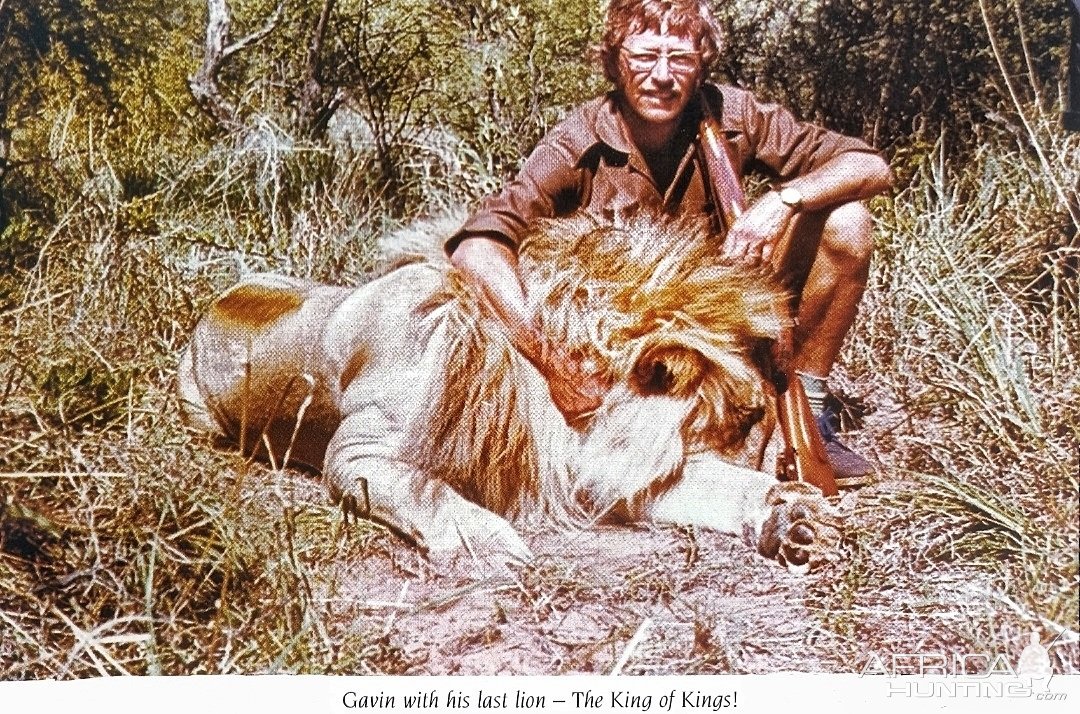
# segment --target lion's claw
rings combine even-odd
[[[815,537],[815,529],[809,524],[801,521],[794,524],[789,532],[789,536],[792,542],[801,546],[807,546],[813,544]]]

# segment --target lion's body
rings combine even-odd
[[[500,325],[489,317],[436,248],[446,231],[428,226],[412,233],[413,259],[356,289],[330,287],[272,275],[252,275],[217,299],[199,324],[180,364],[180,391],[191,421],[260,453],[276,464],[301,461],[322,470],[332,497],[400,532],[433,553],[465,546],[475,552],[526,559],[530,552],[510,522],[534,516],[560,522],[581,521],[606,515],[704,526],[730,532],[759,531],[778,505],[766,498],[776,479],[758,471],[774,425],[770,388],[751,358],[756,346],[776,336],[782,325],[784,299],[764,276],[723,265],[713,255],[701,225],[636,219],[616,228],[577,218],[546,224],[521,246],[520,265],[531,308],[550,338],[597,361],[610,375],[614,387],[586,425],[572,429],[553,405],[543,377],[511,347]]]

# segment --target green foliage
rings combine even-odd
[[[803,116],[886,147],[945,137],[947,149],[969,148],[981,138],[973,129],[995,114],[1011,115],[1007,92],[989,47],[988,34],[978,3],[957,3],[944,0],[880,3],[857,0],[831,0],[802,4],[769,0],[765,2],[723,4],[719,13],[727,35],[728,49],[723,53],[719,69],[730,77],[799,110]],[[1051,86],[1060,75],[1067,28],[1064,4],[1054,0],[1014,1],[987,4],[990,22],[1005,49],[1009,72],[1029,76],[1028,87]],[[1033,90],[1025,99],[1047,101]]]
[[[115,98],[117,69],[135,57],[146,54],[145,39],[158,29],[158,13],[153,12],[155,4],[144,0],[120,3],[110,0],[10,0],[0,5],[0,123],[6,124],[28,109],[27,103],[36,93],[36,75],[44,66],[65,64],[77,75],[110,99]]]
[[[125,404],[132,396],[135,375],[132,369],[110,369],[89,355],[73,355],[56,362],[36,365],[35,387],[40,397],[38,411],[43,419],[56,425],[71,428],[87,425],[102,426],[115,421],[126,414]]]
[[[339,12],[334,18],[331,33],[333,43],[324,60],[323,80],[333,86],[350,89],[350,107],[362,118],[371,137],[378,179],[399,214],[407,207],[407,184],[411,178],[405,171],[411,146],[424,127],[424,117],[433,111],[439,78],[444,75],[446,55],[451,45],[440,31],[446,21],[441,2],[401,2],[390,5],[361,0],[347,13]]]
[[[599,40],[602,19],[598,3],[581,1],[526,0],[508,5],[490,0],[472,0],[453,5],[457,50],[446,75],[440,117],[479,152],[490,157],[491,167],[501,174],[515,169],[543,134],[560,118],[565,109],[603,90],[607,82],[587,58],[589,48]]]
[[[169,428],[146,434],[144,418],[136,418],[137,449],[128,449],[120,470],[94,470],[100,456],[84,452],[68,476],[30,475],[0,485],[0,611],[6,634],[0,641],[0,679],[75,678],[111,674],[164,675],[259,672],[354,674],[368,664],[388,673],[402,672],[409,661],[376,634],[355,627],[356,613],[337,610],[323,594],[346,588],[352,575],[344,571],[327,579],[315,576],[319,565],[343,555],[353,555],[386,534],[369,525],[346,527],[339,512],[327,507],[297,509],[298,493],[246,486],[267,477],[234,459],[226,460]],[[76,446],[53,436],[56,446]]]
[[[1066,238],[1076,225],[1060,200],[1059,187],[1078,185],[1080,136],[1063,136],[1045,120],[1032,126],[1042,151],[1037,155],[1012,145],[1007,133],[993,136],[964,165],[951,165],[941,146],[919,166],[912,179],[883,212],[877,264],[862,307],[865,323],[856,333],[844,360],[858,380],[904,417],[885,434],[885,462],[891,473],[915,477],[912,486],[878,498],[878,517],[891,519],[889,547],[903,549],[903,557],[934,573],[941,560],[995,574],[994,595],[1033,619],[1075,629],[1077,604],[1075,543],[1080,515],[1076,499],[1075,446],[1080,440],[1080,394],[1075,375],[1080,374],[1080,338],[1072,327],[1080,314],[1074,276],[1077,247]]]
[[[312,120],[305,98],[315,97],[337,115],[326,120],[332,139],[348,147],[347,160],[362,159],[371,173],[359,190],[380,196],[396,215],[406,214],[426,201],[424,187],[430,180],[451,184],[475,197],[493,189],[489,176],[513,172],[533,144],[560,118],[562,110],[599,90],[603,85],[585,60],[586,50],[598,32],[599,10],[595,3],[528,0],[510,5],[489,0],[449,4],[427,0],[401,0],[391,3],[357,0],[333,3],[325,37],[314,57],[309,57],[322,2],[289,4],[281,27],[262,44],[230,61],[228,83],[241,87],[270,73],[271,82],[256,82],[256,89],[240,97],[244,113],[270,115],[289,136],[322,138],[320,132],[309,132]],[[265,17],[270,12],[267,3],[237,6],[236,17]],[[469,174],[481,174],[462,183],[460,161],[446,156],[447,148],[456,156],[469,154]],[[315,84],[306,76],[313,58]]]
[[[21,282],[21,272],[31,268],[37,263],[38,247],[44,240],[39,227],[25,215],[20,220],[11,223],[0,232],[0,310],[10,307],[18,293]]]
[[[53,91],[67,97],[82,91],[87,108],[108,114],[121,106],[132,69],[155,60],[160,49],[157,40],[165,30],[157,3],[147,0],[117,2],[113,0],[10,0],[0,5],[0,192],[10,171],[25,162],[33,163],[43,158],[33,147],[19,143],[17,133],[27,122],[33,122]]]

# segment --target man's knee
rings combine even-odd
[[[831,211],[826,220],[822,236],[822,248],[852,266],[868,265],[873,251],[873,218],[862,202],[850,202],[839,206]]]

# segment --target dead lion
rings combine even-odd
[[[771,388],[753,359],[787,320],[782,293],[760,272],[723,264],[717,257],[702,223],[637,217],[611,226],[583,216],[542,223],[520,247],[520,266],[531,308],[549,336],[597,362],[614,383],[601,407],[584,423],[570,427],[553,404],[543,377],[516,352],[440,251],[449,226],[419,225],[390,239],[399,265],[358,289],[333,287],[275,275],[251,275],[212,302],[180,360],[179,389],[189,420],[277,463],[298,461],[321,469],[332,498],[364,516],[382,522],[435,556],[464,547],[483,558],[529,560],[530,550],[510,522],[539,517],[570,524],[604,517],[699,526],[742,535],[764,555],[796,568],[830,554],[838,536],[833,510],[816,489],[800,483],[781,483],[758,470],[768,455],[775,420]]]

